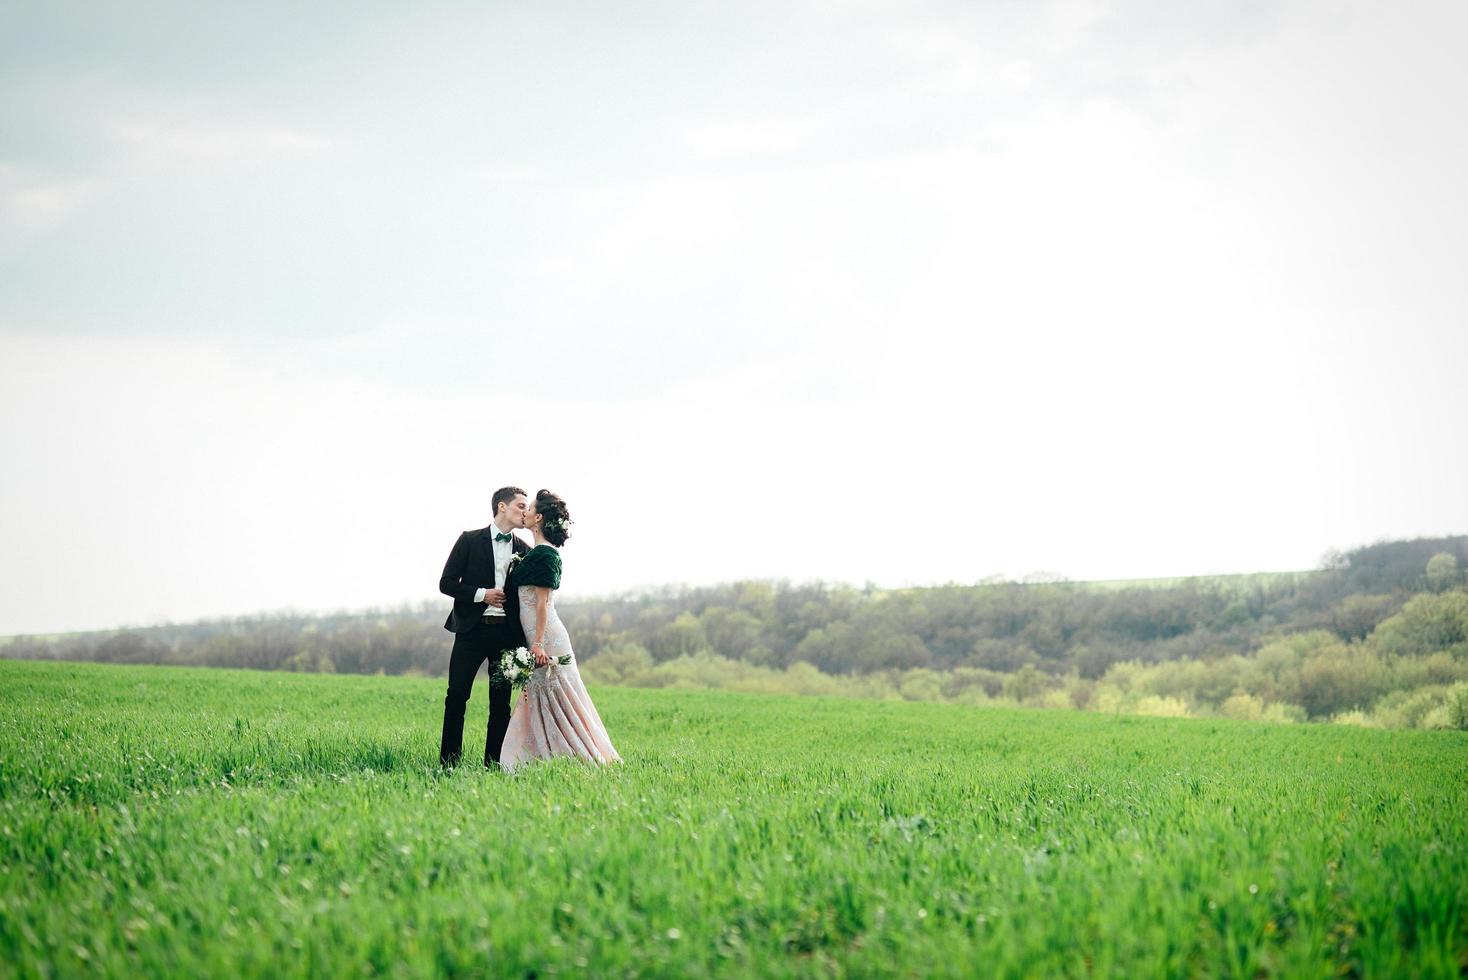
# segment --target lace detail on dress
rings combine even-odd
[[[533,671],[514,710],[501,752],[501,765],[511,771],[532,759],[568,755],[603,764],[621,760],[613,745],[581,679],[569,635],[555,610],[553,590],[546,605],[546,625],[542,643],[553,664]],[[519,586],[518,592],[522,625],[528,642],[534,638],[538,602],[535,586]],[[572,660],[563,665],[554,662],[561,656],[570,656]]]

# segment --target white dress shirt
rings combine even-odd
[[[513,553],[513,540],[494,540],[493,535],[501,533],[496,525],[491,525],[491,539],[494,560],[495,588],[501,589],[505,587],[507,568]],[[487,606],[483,615],[504,617],[505,613],[503,607]],[[478,588],[474,596],[474,602],[484,602],[487,588]]]

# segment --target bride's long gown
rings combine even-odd
[[[500,761],[504,770],[511,771],[534,759],[572,755],[601,765],[621,760],[613,745],[581,679],[568,634],[556,611],[551,590],[547,604],[544,649],[553,662],[545,667],[534,670],[512,715],[501,750]],[[519,585],[518,594],[522,624],[527,638],[534,638],[537,604],[536,587]],[[568,664],[556,664],[557,657],[569,654],[572,658]]]

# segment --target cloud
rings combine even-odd
[[[13,165],[0,165],[0,243],[15,244],[46,233],[64,224],[82,209],[97,191],[97,181],[90,179],[63,179],[29,173]]]
[[[1282,0],[1193,0],[1185,4],[1171,0],[1114,0],[1097,8],[1093,29],[1093,39],[1099,49],[1186,57],[1200,51],[1256,41],[1267,36],[1278,27],[1286,5]]]
[[[268,124],[218,123],[145,116],[118,119],[108,127],[111,135],[131,152],[148,161],[193,163],[227,161],[262,161],[292,159],[315,155],[329,146],[330,142],[321,135]]]
[[[685,145],[695,156],[708,158],[756,155],[780,155],[802,148],[809,143],[812,132],[812,124],[802,120],[769,119],[699,125],[686,130],[684,136]]]

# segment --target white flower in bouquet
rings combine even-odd
[[[534,658],[525,647],[503,650],[495,673],[498,679],[509,683],[513,686],[519,686],[527,682],[534,665]]]
[[[521,686],[529,681],[533,671],[537,669],[534,656],[526,647],[503,650],[495,672],[497,679],[508,683],[513,687]],[[569,654],[551,658],[548,667],[570,664],[571,659]]]

